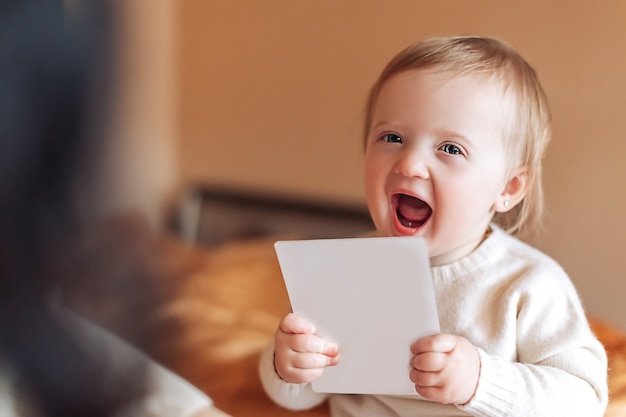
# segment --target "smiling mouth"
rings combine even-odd
[[[420,229],[428,220],[432,213],[432,209],[427,203],[420,199],[404,194],[396,194],[392,196],[392,202],[396,213],[397,219],[403,227],[411,229]]]

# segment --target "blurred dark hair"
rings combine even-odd
[[[103,356],[85,349],[79,336],[57,317],[51,302],[52,295],[63,279],[53,265],[71,252],[70,248],[86,227],[93,194],[89,187],[89,178],[105,136],[102,127],[110,99],[113,52],[112,2],[92,0],[77,3],[70,11],[62,1],[40,0],[3,0],[0,6],[0,372],[7,372],[15,378],[17,389],[27,397],[37,416],[92,417],[109,416],[143,393],[141,372],[134,374],[138,377],[110,385],[110,375]]]

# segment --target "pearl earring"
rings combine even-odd
[[[509,200],[507,199],[508,200],[504,200],[503,204],[504,208],[508,208],[509,204]]]

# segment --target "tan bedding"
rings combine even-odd
[[[148,347],[154,357],[204,391],[213,399],[217,407],[234,416],[329,416],[325,405],[305,412],[296,413],[278,408],[266,397],[261,387],[257,372],[259,353],[272,337],[279,318],[290,309],[272,244],[274,239],[260,239],[227,244],[211,249],[201,250],[187,246],[174,239],[161,236],[157,239],[142,232],[129,232],[132,228],[122,228],[127,237],[125,250],[135,257],[149,259],[149,271],[133,271],[140,274],[149,275],[162,290],[163,299],[154,314],[142,315],[151,318],[147,324],[160,334],[158,342]],[[608,324],[592,319],[592,326],[608,350],[610,371],[609,382],[611,399],[606,417],[626,416],[626,335]],[[127,312],[121,311],[108,311],[108,317],[97,311],[102,321],[120,323]]]

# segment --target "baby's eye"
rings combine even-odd
[[[448,154],[454,155],[458,155],[462,154],[462,152],[460,148],[456,145],[452,144],[442,144],[439,149],[444,152]]]
[[[382,140],[383,140],[389,143],[402,143],[402,139],[399,135],[391,133],[390,134],[386,134],[382,136]]]

